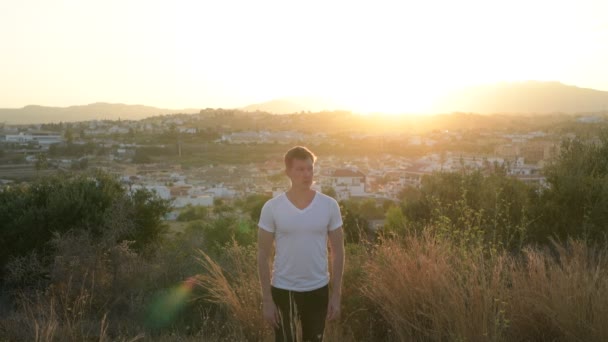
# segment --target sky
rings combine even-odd
[[[66,106],[102,102],[150,105],[163,108],[234,108],[284,97],[303,96],[330,99],[359,112],[425,112],[443,92],[473,85],[531,80],[560,82],[581,87],[608,91],[608,0],[475,0],[375,1],[203,0],[193,1],[115,0],[2,0],[0,4],[0,108],[19,108],[27,105]]]

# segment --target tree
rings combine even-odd
[[[219,254],[223,252],[226,245],[235,241],[242,246],[248,246],[255,243],[257,234],[257,223],[247,219],[241,219],[231,213],[227,215],[223,215],[209,222],[198,221],[194,221],[189,224],[187,230],[197,230],[202,231],[205,243],[205,248],[209,251],[213,253]]]
[[[56,233],[62,234],[71,231],[87,231],[95,239],[113,238],[117,241],[134,240],[134,246],[139,249],[159,239],[166,228],[161,219],[170,210],[169,202],[146,190],[137,191],[131,197],[117,179],[106,173],[97,171],[79,174],[62,174],[40,178],[30,184],[21,184],[7,188],[0,193],[0,269],[12,258],[34,252],[43,257],[51,252],[49,242]]]
[[[608,231],[608,129],[600,134],[599,141],[586,141],[580,138],[564,141],[561,146],[559,155],[553,163],[546,168],[545,173],[549,188],[541,193],[539,197],[538,213],[541,218],[535,226],[536,235],[555,236],[563,239],[567,237],[584,237],[594,240],[603,239]]]
[[[527,185],[520,181],[502,174],[493,174],[486,176],[477,171],[468,173],[436,173],[423,178],[419,196],[412,196],[409,201],[403,202],[405,216],[412,229],[421,230],[440,221],[446,222],[450,229],[471,230],[471,218],[475,216],[475,223],[483,234],[486,242],[491,242],[502,247],[513,248],[520,246],[527,233],[529,222],[529,211],[531,206],[530,189]]]
[[[68,124],[64,133],[64,137],[65,137],[67,143],[70,144],[73,142],[73,134],[72,127],[69,125]]]
[[[36,159],[35,166],[37,175],[39,175],[39,173],[41,170],[45,170],[48,166],[48,160],[46,154],[42,153],[39,153]]]
[[[226,215],[232,213],[234,210],[234,208],[226,204],[224,200],[220,198],[214,198],[213,209],[213,213],[219,216]]]
[[[406,219],[401,208],[397,206],[393,206],[388,209],[385,215],[384,231],[390,234],[394,234],[398,236],[403,236],[406,232]]]
[[[272,198],[271,196],[259,194],[248,195],[240,204],[240,206],[244,212],[248,213],[251,220],[258,223],[262,208],[267,201]]]
[[[341,202],[340,204],[343,222],[343,226],[345,238],[345,241],[349,243],[358,243],[367,238],[368,232],[368,221],[363,217],[359,214],[358,210],[353,209],[358,206],[353,206],[352,203],[345,202]]]
[[[159,197],[154,193],[146,189],[139,189],[132,194],[128,203],[132,206],[134,214],[133,216],[134,228],[123,237],[135,241],[133,247],[140,250],[145,246],[158,240],[167,229],[166,225],[163,221],[163,217],[170,211],[171,207],[170,202]]]
[[[366,199],[360,204],[359,209],[360,214],[367,220],[380,219],[384,217],[382,207],[377,206],[375,199]]]
[[[183,222],[198,220],[205,220],[208,216],[207,210],[205,207],[188,205],[180,212],[177,218],[178,221]]]

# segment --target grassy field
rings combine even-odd
[[[398,239],[383,240],[373,244],[347,244],[347,259],[344,280],[341,320],[327,325],[327,341],[605,341],[608,337],[608,250],[573,241],[546,249],[527,248],[517,255],[500,252],[490,254],[461,248],[429,234]],[[0,319],[0,334],[5,340],[60,341],[273,341],[272,333],[261,317],[261,303],[254,246],[227,245],[216,255],[201,254],[202,239],[199,234],[177,234],[164,245],[156,247],[153,254],[137,255],[124,246],[111,251],[105,263],[81,256],[77,265],[64,269],[58,261],[52,270],[53,284],[44,292],[21,292],[14,310]],[[94,255],[96,250],[65,240],[63,248],[84,250]]]

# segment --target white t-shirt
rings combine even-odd
[[[276,251],[273,266],[272,285],[277,288],[295,291],[311,291],[324,286],[329,283],[329,278],[327,252],[327,244],[328,232],[342,226],[342,220],[339,206],[335,199],[316,191],[314,198],[305,209],[298,209],[287,197],[285,193],[267,201],[262,209],[258,227],[274,234]]]

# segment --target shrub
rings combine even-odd
[[[45,261],[52,253],[52,247],[49,243],[55,234],[64,234],[70,231],[87,231],[93,239],[111,238],[119,241],[127,239],[135,241],[133,246],[140,250],[146,245],[158,240],[166,228],[161,219],[169,210],[169,202],[161,199],[149,191],[139,190],[130,196],[117,180],[108,174],[100,172],[77,174],[66,174],[42,178],[29,185],[18,185],[7,188],[0,193],[0,275],[4,272],[5,265],[11,258],[20,257],[36,252]]]

